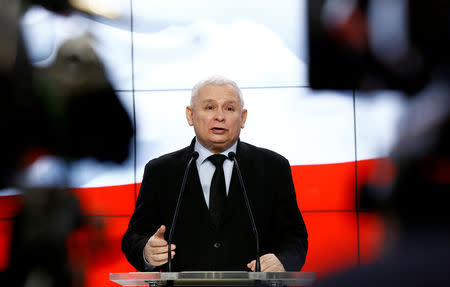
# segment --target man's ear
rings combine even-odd
[[[192,126],[193,126],[193,110],[191,106],[187,106],[186,109],[186,118],[188,122],[189,125]]]
[[[241,114],[241,128],[244,128],[245,127],[245,123],[247,118],[247,110],[245,109],[244,108]]]

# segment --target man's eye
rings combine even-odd
[[[234,111],[234,107],[229,107],[228,106],[227,111]]]
[[[212,110],[215,108],[212,106],[207,106],[206,109],[208,110]]]

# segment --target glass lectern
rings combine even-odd
[[[153,287],[174,286],[269,286],[273,287],[284,286],[311,286],[315,280],[315,272],[251,272],[217,271],[199,272],[142,272],[120,273],[110,273],[110,280],[122,286],[149,286]]]

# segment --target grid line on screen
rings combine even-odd
[[[355,162],[354,160],[355,168],[355,186],[354,184],[355,190],[355,207],[356,221],[357,243],[357,251],[358,265],[362,264],[361,263],[360,252],[360,243],[359,212],[358,191],[358,172],[357,167],[358,163],[357,150],[357,143],[356,122],[356,99],[355,90],[354,88],[352,92],[353,104],[353,119],[354,127],[353,125],[354,137],[354,146]]]
[[[183,91],[191,91],[191,88],[176,88],[170,89],[172,88],[164,89],[134,89],[133,87],[133,90],[116,90],[116,92],[135,92],[139,93],[154,92],[164,92]],[[241,91],[242,90],[261,89],[281,89],[300,88],[310,88],[310,86],[302,85],[290,85],[288,86],[240,86]],[[133,82],[134,84],[134,79]]]
[[[134,151],[133,157],[134,163],[133,162],[134,169],[133,167],[134,173],[134,198],[137,199],[137,176],[136,172],[137,168],[137,153],[136,120],[135,97],[135,92],[134,61],[134,35],[133,30],[134,32],[133,9],[133,0],[130,0],[130,27],[131,49],[131,74],[132,72],[131,78],[132,92],[131,90],[132,95],[133,109],[133,128],[135,135],[133,139]]]

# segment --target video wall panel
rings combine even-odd
[[[98,259],[88,257],[86,273],[95,274],[87,279],[87,286],[114,286],[108,279],[108,273],[134,271],[120,252],[120,239],[132,213],[146,163],[151,159],[187,146],[195,134],[185,120],[185,107],[189,104],[190,90],[197,81],[212,74],[221,74],[235,80],[242,88],[249,119],[241,135],[241,140],[279,152],[290,161],[298,202],[308,229],[310,247],[303,271],[314,271],[321,277],[374,259],[382,248],[384,227],[381,220],[368,210],[358,210],[360,188],[387,157],[396,137],[395,125],[406,105],[401,95],[385,92],[369,94],[358,91],[312,91],[307,80],[306,1],[289,0],[277,1],[262,0],[238,1],[176,1],[118,0],[110,3],[121,13],[117,19],[90,17],[77,13],[67,17],[59,16],[38,8],[29,12],[23,20],[24,35],[32,63],[39,67],[51,65],[60,44],[72,37],[91,35],[93,47],[104,64],[108,77],[133,122],[136,134],[130,145],[130,156],[121,166],[85,158],[70,167],[71,184],[82,205],[85,214],[104,223],[103,235],[107,243],[101,250]],[[7,254],[11,219],[20,207],[20,191],[15,195],[0,192],[0,219],[0,254]],[[0,269],[6,268],[7,255],[0,258]],[[79,252],[91,248],[82,244]]]
[[[248,111],[247,122],[241,132],[241,140],[255,145],[274,150],[287,158],[292,166],[343,163],[353,161],[354,155],[353,106],[351,96],[345,93],[327,92],[318,93],[306,88],[244,88],[242,90],[245,106]],[[169,91],[135,91],[136,116],[137,128],[137,174],[143,173],[143,166],[148,160],[184,147],[190,144],[191,140],[195,135],[192,127],[188,125],[185,115],[185,109],[190,100],[190,90],[173,90]]]
[[[399,128],[398,124],[407,107],[407,99],[403,93],[392,91],[367,92],[355,90],[355,130],[357,141],[357,160],[363,160],[388,157],[397,137]]]
[[[46,67],[50,65],[55,61],[59,49],[62,44],[69,39],[76,38],[84,39],[90,42],[105,67],[107,75],[113,86],[117,90],[122,90],[131,91],[133,87],[132,78],[133,78],[132,59],[131,8],[130,1],[109,1],[108,6],[118,17],[114,19],[109,19],[105,17],[89,17],[81,13],[72,13],[69,15],[61,15],[50,12],[39,6],[33,6],[22,16],[21,26],[28,55],[32,64],[38,67]],[[80,54],[82,46],[74,47],[73,52]]]
[[[132,3],[134,20],[133,25],[134,54],[136,59],[134,72],[136,90],[173,89],[189,89],[199,80],[213,74],[219,74],[230,77],[244,87],[291,86],[307,86],[306,72],[305,29],[306,22],[297,21],[305,16],[305,1],[286,0],[279,2],[266,0],[262,1],[251,0],[244,3],[236,0],[223,2],[218,0],[210,1],[197,0],[191,1],[157,1],[135,0]]]
[[[0,271],[2,271],[6,269],[9,264],[9,248],[11,243],[12,225],[12,220],[8,219],[1,219],[0,222],[0,251],[1,249],[0,256]],[[0,200],[4,200],[1,197]]]
[[[308,229],[309,241],[308,254],[305,265],[302,270],[316,272],[317,276],[322,277],[347,269],[358,264],[358,233],[356,216],[356,212],[307,212],[303,213],[305,223]]]

